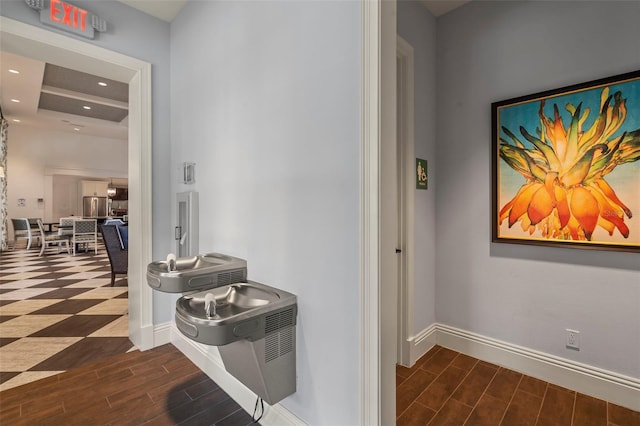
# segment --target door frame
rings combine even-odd
[[[129,292],[129,337],[138,349],[143,350],[153,347],[153,301],[152,290],[146,283],[146,265],[151,262],[152,236],[152,197],[152,161],[151,152],[152,136],[151,81],[151,64],[95,45],[2,16],[0,16],[0,37],[3,50],[84,72],[103,76],[129,84],[128,172],[130,201],[129,199],[130,215],[128,284]]]
[[[395,366],[397,359],[397,256],[395,252],[397,240],[396,203],[383,202],[388,199],[395,200],[396,184],[396,12],[396,0],[386,1],[377,0],[361,2],[362,23],[361,28],[361,99],[360,206],[361,227],[360,256],[360,424],[373,425],[395,424],[396,418]]]
[[[415,182],[414,127],[414,51],[412,45],[397,35],[397,50],[396,54],[397,66],[397,125],[398,135],[397,144],[399,176],[402,180],[399,184],[399,192],[398,221],[401,226],[399,230],[399,247],[402,251],[399,255],[398,294],[398,327],[397,344],[398,352],[397,359],[398,363],[408,367],[411,363],[411,340],[413,336],[414,324],[414,295],[415,271],[414,264],[415,260],[414,243]]]

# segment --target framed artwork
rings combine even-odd
[[[492,242],[640,252],[640,70],[630,73],[492,103]]]

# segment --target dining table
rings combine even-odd
[[[53,226],[57,226],[60,224],[57,222],[43,222],[42,224],[45,231],[48,232],[52,232],[53,230]],[[38,229],[38,227],[37,223],[31,223],[30,226],[33,229]]]
[[[52,232],[53,230],[53,226],[59,226],[59,222],[43,222],[42,224],[46,232]]]

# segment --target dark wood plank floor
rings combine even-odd
[[[57,375],[0,392],[0,425],[228,425],[251,425],[252,417],[172,345],[165,345],[146,352],[134,351],[98,361]],[[437,346],[417,362],[411,369],[399,366],[397,370],[397,425],[548,425],[640,426],[640,413],[600,400]]]
[[[396,373],[397,411],[397,422],[398,426],[413,425],[533,425],[578,426],[591,425],[614,426],[640,426],[640,413],[635,411],[530,377],[514,371],[497,366],[436,345],[411,368],[397,366]]]
[[[252,423],[252,418],[214,382],[173,346],[169,344],[144,352],[134,351],[102,360],[37,381],[0,392],[0,425],[140,425],[144,424],[163,425],[247,425]]]

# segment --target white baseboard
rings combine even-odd
[[[257,396],[251,391],[226,371],[222,360],[216,347],[199,344],[188,338],[178,331],[173,323],[168,323],[169,341],[234,399],[242,408],[250,414],[253,412]],[[265,413],[259,423],[266,426],[305,426],[305,423],[280,404],[270,406],[264,403]],[[164,328],[159,332],[164,336]]]
[[[631,377],[516,345],[438,323],[431,325],[417,335],[412,341],[412,365],[435,344],[526,374],[533,377],[629,408],[640,412],[640,379]]]
[[[141,327],[133,331],[133,332],[129,337],[132,342],[133,342],[137,349],[144,351],[152,348],[156,346],[154,343],[156,331],[157,326],[150,325],[148,326]]]
[[[154,326],[153,347],[161,346],[168,343],[171,343],[171,322],[164,322],[166,323],[159,324]]]
[[[436,339],[436,324],[434,323],[413,337],[407,340],[409,344],[409,350],[410,366],[414,365],[417,361],[421,357],[437,344]]]
[[[445,325],[434,323],[409,340],[411,365],[436,344],[558,385],[635,410],[640,412],[640,379],[630,377],[516,345]],[[256,395],[227,372],[216,348],[199,344],[187,338],[178,331],[171,322],[155,326],[154,340],[155,346],[171,342],[248,412],[252,414]],[[265,405],[265,414],[260,423],[266,426],[273,425],[282,425],[301,426],[306,424],[280,404],[273,406]]]

